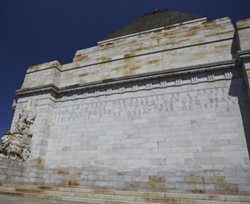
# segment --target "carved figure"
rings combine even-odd
[[[0,143],[0,153],[8,157],[8,158],[16,160],[17,159],[24,161],[28,159],[31,153],[31,142],[32,134],[30,128],[33,123],[34,123],[36,116],[34,104],[30,101],[27,107],[24,109],[22,111],[19,115],[19,117],[16,123],[15,128],[13,133],[9,132],[7,133],[1,138]]]

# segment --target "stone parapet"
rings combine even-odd
[[[69,64],[61,65],[56,61],[35,66],[29,68],[22,87],[19,92],[24,92],[40,88],[46,88],[61,89],[73,86],[85,86],[91,84],[102,84],[106,82],[117,81],[128,78],[159,73],[172,73],[179,72],[183,69],[195,70],[195,67],[205,65],[207,70],[216,63],[223,64],[225,61],[234,63],[232,58],[231,49],[234,33],[234,28],[229,18],[223,18],[212,21],[207,21],[203,19],[185,24],[180,24],[144,32],[128,37],[101,42],[95,47],[83,50],[77,52],[73,62]]]
[[[26,76],[25,78],[22,86],[21,89],[23,91],[38,87],[45,87],[49,86],[54,87],[59,87],[59,85],[61,74],[61,64],[57,61],[52,61],[50,62],[38,65],[31,66],[28,70],[27,69]]]

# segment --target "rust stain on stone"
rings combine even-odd
[[[106,82],[111,82],[115,80],[111,78],[106,78],[108,79],[103,79],[102,82],[106,83],[104,82],[108,83]]]
[[[211,176],[206,179],[206,183],[218,184],[222,184],[225,183],[225,177],[223,176]]]
[[[173,76],[175,76],[178,75],[174,72],[170,72],[163,75],[167,77]]]
[[[39,189],[44,190],[49,190],[53,188],[49,186],[48,186],[40,186]]]
[[[137,70],[140,69],[140,64],[133,58],[126,58],[122,61],[124,62],[123,65],[120,70],[121,70],[123,76],[127,76],[131,75],[136,74]],[[129,55],[130,57],[130,54]]]
[[[141,67],[138,65],[134,65],[130,64],[132,65],[125,66],[123,71],[123,75],[126,76],[132,75],[137,73],[135,72]]]
[[[75,59],[77,60],[75,61],[84,61],[89,59],[89,56],[85,54],[78,54],[80,55],[76,55]]]
[[[101,78],[102,82],[109,82],[113,81],[113,78],[109,75],[105,75]]]
[[[29,162],[30,167],[31,166],[42,167],[44,166],[44,161],[40,158],[36,158],[38,159],[34,159]]]
[[[226,192],[234,193],[238,192],[238,184],[224,184],[224,188]]]
[[[149,179],[149,183],[155,183],[164,182],[165,181],[164,177],[154,176],[150,176],[148,177]]]
[[[147,185],[150,189],[157,190],[165,190],[166,186],[165,185],[165,179],[164,177],[156,176],[149,176],[148,179]]]
[[[202,22],[203,26],[206,28],[210,27],[216,24],[215,21],[205,21],[207,22]]]
[[[136,49],[135,48],[135,52],[139,52],[146,51],[149,49],[144,47],[140,47]]]
[[[215,46],[215,48],[226,48],[230,46],[226,44],[223,44]]]
[[[125,58],[129,58],[133,56],[131,53],[126,53],[128,54],[124,54],[124,58],[127,59]]]
[[[221,196],[219,195],[208,195],[208,200],[221,200]]]
[[[80,74],[79,73],[79,77],[84,77],[88,75],[89,74],[85,72]]]
[[[195,36],[197,33],[198,32],[194,29],[191,30],[185,33],[184,34],[182,37],[188,37],[189,38]]]
[[[67,186],[79,186],[80,184],[81,183],[77,180],[63,180],[64,185]]]
[[[112,60],[112,58],[110,57],[100,57],[102,58],[97,58],[97,61],[106,62],[108,62]]]
[[[192,176],[189,176],[185,177],[185,182],[188,183],[204,183],[204,178],[200,176],[190,175]]]
[[[191,193],[204,194],[205,192],[205,191],[200,189],[196,189],[191,191],[193,192]]]
[[[111,42],[107,43],[98,45],[103,48],[109,48],[113,46],[115,44]]]
[[[65,169],[59,169],[58,172],[58,174],[63,175],[68,175],[69,173],[70,172]]]
[[[170,45],[175,45],[176,44],[176,40],[179,40],[179,36],[177,39],[175,35],[168,35],[168,41]]]
[[[146,63],[148,64],[156,64],[160,62],[160,59],[153,59],[155,60],[151,60]]]

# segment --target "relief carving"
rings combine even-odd
[[[0,143],[0,154],[2,154],[7,157],[14,160],[19,160],[24,161],[28,159],[30,157],[31,153],[31,142],[32,136],[31,127],[35,121],[36,115],[34,103],[30,100],[28,104],[19,115],[13,132],[9,132],[7,133],[1,138]]]

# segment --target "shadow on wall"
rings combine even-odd
[[[247,145],[249,157],[250,157],[250,100],[248,96],[247,87],[244,81],[244,77],[243,72],[242,65],[238,64],[236,67],[233,71],[233,75],[230,87],[229,95],[232,96],[237,97],[238,99],[239,106],[245,134]],[[236,41],[236,38],[234,38],[234,42],[233,42],[231,51],[232,53],[233,58],[236,59],[236,55],[238,48]]]
[[[247,92],[247,89],[244,82],[243,74],[241,69],[240,69],[233,71],[233,76],[232,81],[230,87],[229,95],[233,96],[237,96],[241,114],[241,116],[242,120],[245,134],[248,150],[249,156],[250,157],[250,113],[250,103]]]

